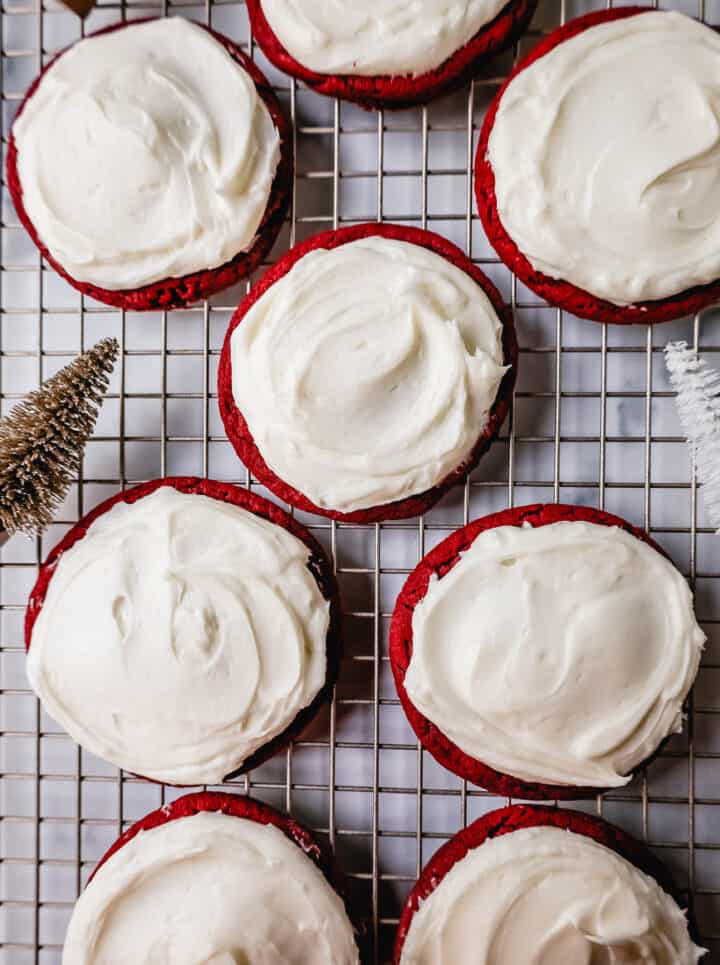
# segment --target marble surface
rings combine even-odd
[[[352,900],[366,920],[375,962],[387,961],[399,909],[422,863],[463,823],[504,802],[463,784],[419,751],[397,702],[386,656],[389,615],[402,582],[421,554],[467,519],[508,506],[556,499],[604,507],[648,528],[696,586],[698,613],[710,638],[694,696],[692,758],[685,732],[627,789],[585,805],[646,839],[695,894],[695,913],[716,954],[720,954],[720,541],[708,527],[701,499],[691,486],[690,467],[663,364],[662,348],[670,338],[696,339],[708,362],[720,364],[720,312],[655,328],[607,328],[558,313],[527,291],[497,262],[474,212],[466,167],[485,109],[513,58],[509,54],[488,65],[469,96],[466,90],[423,109],[376,115],[311,94],[268,69],[297,125],[296,210],[275,251],[336,223],[381,218],[429,226],[469,250],[515,306],[522,355],[514,418],[465,487],[454,489],[424,520],[376,527],[330,527],[326,521],[297,514],[335,555],[344,604],[347,650],[334,711],[324,713],[290,754],[280,755],[233,786],[286,809],[333,841],[341,864],[351,876]],[[0,387],[2,412],[84,346],[113,333],[126,350],[87,452],[82,475],[54,525],[38,543],[15,537],[0,553],[0,850],[0,964],[58,963],[66,922],[78,888],[122,826],[181,792],[137,781],[82,753],[38,708],[25,679],[22,645],[23,608],[41,558],[78,516],[125,484],[158,475],[195,473],[247,483],[246,474],[223,435],[215,397],[215,372],[224,330],[245,286],[218,295],[207,305],[180,312],[125,315],[85,300],[39,263],[3,187],[0,307]],[[8,0],[3,18],[3,131],[6,138],[18,98],[38,69],[38,44],[49,54],[79,36],[79,20],[54,5],[40,15],[23,0]],[[171,11],[204,20],[238,40],[249,41],[245,4],[230,2],[207,7],[186,4]],[[532,32],[519,46],[526,52],[542,30],[591,7],[587,4],[542,2]],[[120,17],[155,14],[158,6],[97,6],[84,24],[88,33]],[[720,18],[720,1],[704,5],[710,23]],[[695,5],[673,6],[697,14]]]

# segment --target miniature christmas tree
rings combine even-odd
[[[665,356],[671,383],[677,394],[676,403],[681,423],[692,453],[696,478],[702,486],[701,493],[710,521],[715,528],[720,527],[720,373],[713,368],[684,342],[673,342],[666,345]]]
[[[115,338],[106,338],[78,357],[32,392],[0,421],[0,524],[9,536],[17,531],[32,534],[46,527],[65,498],[70,484],[78,473],[84,448],[93,430],[119,347]]]

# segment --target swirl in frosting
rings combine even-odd
[[[39,236],[54,258],[74,279],[112,290],[127,289],[221,265],[252,246],[268,201],[279,158],[279,135],[251,77],[205,29],[182,19],[163,19],[135,25],[77,42],[47,70],[13,127],[24,206]]]
[[[691,941],[684,913],[673,899],[650,877],[611,850],[582,835],[552,827],[536,827],[517,830],[486,841],[455,864],[414,915],[402,951],[400,965],[566,965],[696,965],[704,952]]]
[[[619,305],[667,297],[720,278],[720,38],[714,30],[678,13],[654,11],[596,25],[563,42],[519,73],[504,90],[490,136],[487,156],[494,172],[497,207],[502,225],[535,269]]]
[[[528,781],[561,785],[611,787],[627,784],[630,772],[653,753],[665,737],[682,729],[682,704],[696,676],[705,636],[694,618],[691,590],[678,570],[656,550],[620,528],[569,520],[539,527],[502,526],[481,532],[448,573],[430,582],[426,595],[413,611],[413,652],[404,685],[411,702],[465,753],[503,773]]]
[[[504,373],[501,324],[486,294],[472,278],[441,256],[417,245],[380,237],[371,237],[327,249],[312,250],[260,296],[231,335],[232,394],[267,465],[281,478],[321,507],[346,512],[395,501],[432,488],[466,460],[484,429]]]
[[[435,69],[473,38],[478,31],[496,17],[505,4],[502,0],[424,0],[420,6],[415,0],[313,0],[261,0],[261,6],[269,25],[286,50],[303,66],[321,74],[370,75],[416,75]]]
[[[138,833],[102,865],[77,902],[68,928],[63,955],[63,965],[284,965],[357,965],[358,955],[352,927],[341,900],[309,857],[276,827],[216,812],[202,812]]]
[[[162,487],[132,504],[118,503],[92,523],[85,535],[60,557],[32,633],[27,665],[29,678],[46,711],[84,748],[120,767],[155,780],[187,785],[219,782],[268,741],[285,730],[300,710],[309,705],[325,683],[329,607],[307,565],[310,550],[287,530],[234,505],[209,497],[181,493],[170,487]]]

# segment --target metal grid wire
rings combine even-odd
[[[349,880],[353,905],[366,924],[367,961],[387,962],[401,905],[421,867],[443,840],[475,817],[506,802],[461,782],[420,751],[395,697],[387,659],[387,628],[397,590],[420,556],[467,519],[511,505],[563,499],[609,509],[646,528],[666,547],[696,589],[698,614],[710,638],[683,736],[673,739],[659,758],[628,787],[580,807],[599,812],[647,841],[686,887],[712,960],[720,961],[720,545],[704,517],[662,363],[662,348],[669,337],[684,337],[714,360],[720,349],[720,314],[712,312],[659,328],[607,328],[550,308],[511,277],[488,246],[474,209],[471,175],[474,148],[485,107],[511,65],[545,31],[591,5],[542,2],[532,30],[513,53],[495,61],[471,88],[424,109],[373,114],[317,96],[272,70],[251,41],[244,2],[206,0],[205,5],[101,2],[83,24],[60,6],[4,0],[2,46],[3,148],[21,94],[48,56],[80,35],[119,20],[170,12],[201,20],[243,44],[272,78],[294,122],[297,161],[293,213],[274,254],[310,234],[343,223],[380,219],[430,227],[462,245],[500,287],[515,309],[522,351],[514,417],[470,481],[420,520],[369,526],[338,525],[297,513],[333,554],[343,597],[347,650],[334,704],[292,748],[232,785],[291,812],[331,843]],[[234,457],[216,412],[215,373],[224,330],[246,285],[220,295],[194,309],[140,315],[113,310],[80,296],[46,268],[19,225],[3,183],[0,291],[0,397],[3,410],[101,335],[116,334],[123,351],[79,480],[54,527],[36,542],[13,538],[0,555],[0,963],[58,963],[71,906],[94,864],[123,827],[181,792],[138,781],[79,750],[40,709],[25,680],[22,630],[24,607],[39,562],[73,521],[119,488],[162,474],[193,473],[233,480],[265,494]],[[683,11],[716,23],[715,10],[702,1]]]

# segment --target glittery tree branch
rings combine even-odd
[[[677,394],[676,402],[681,423],[694,459],[696,477],[702,485],[701,495],[713,527],[720,528],[720,373],[711,367],[683,342],[673,342],[666,345],[665,356],[671,383]]]

